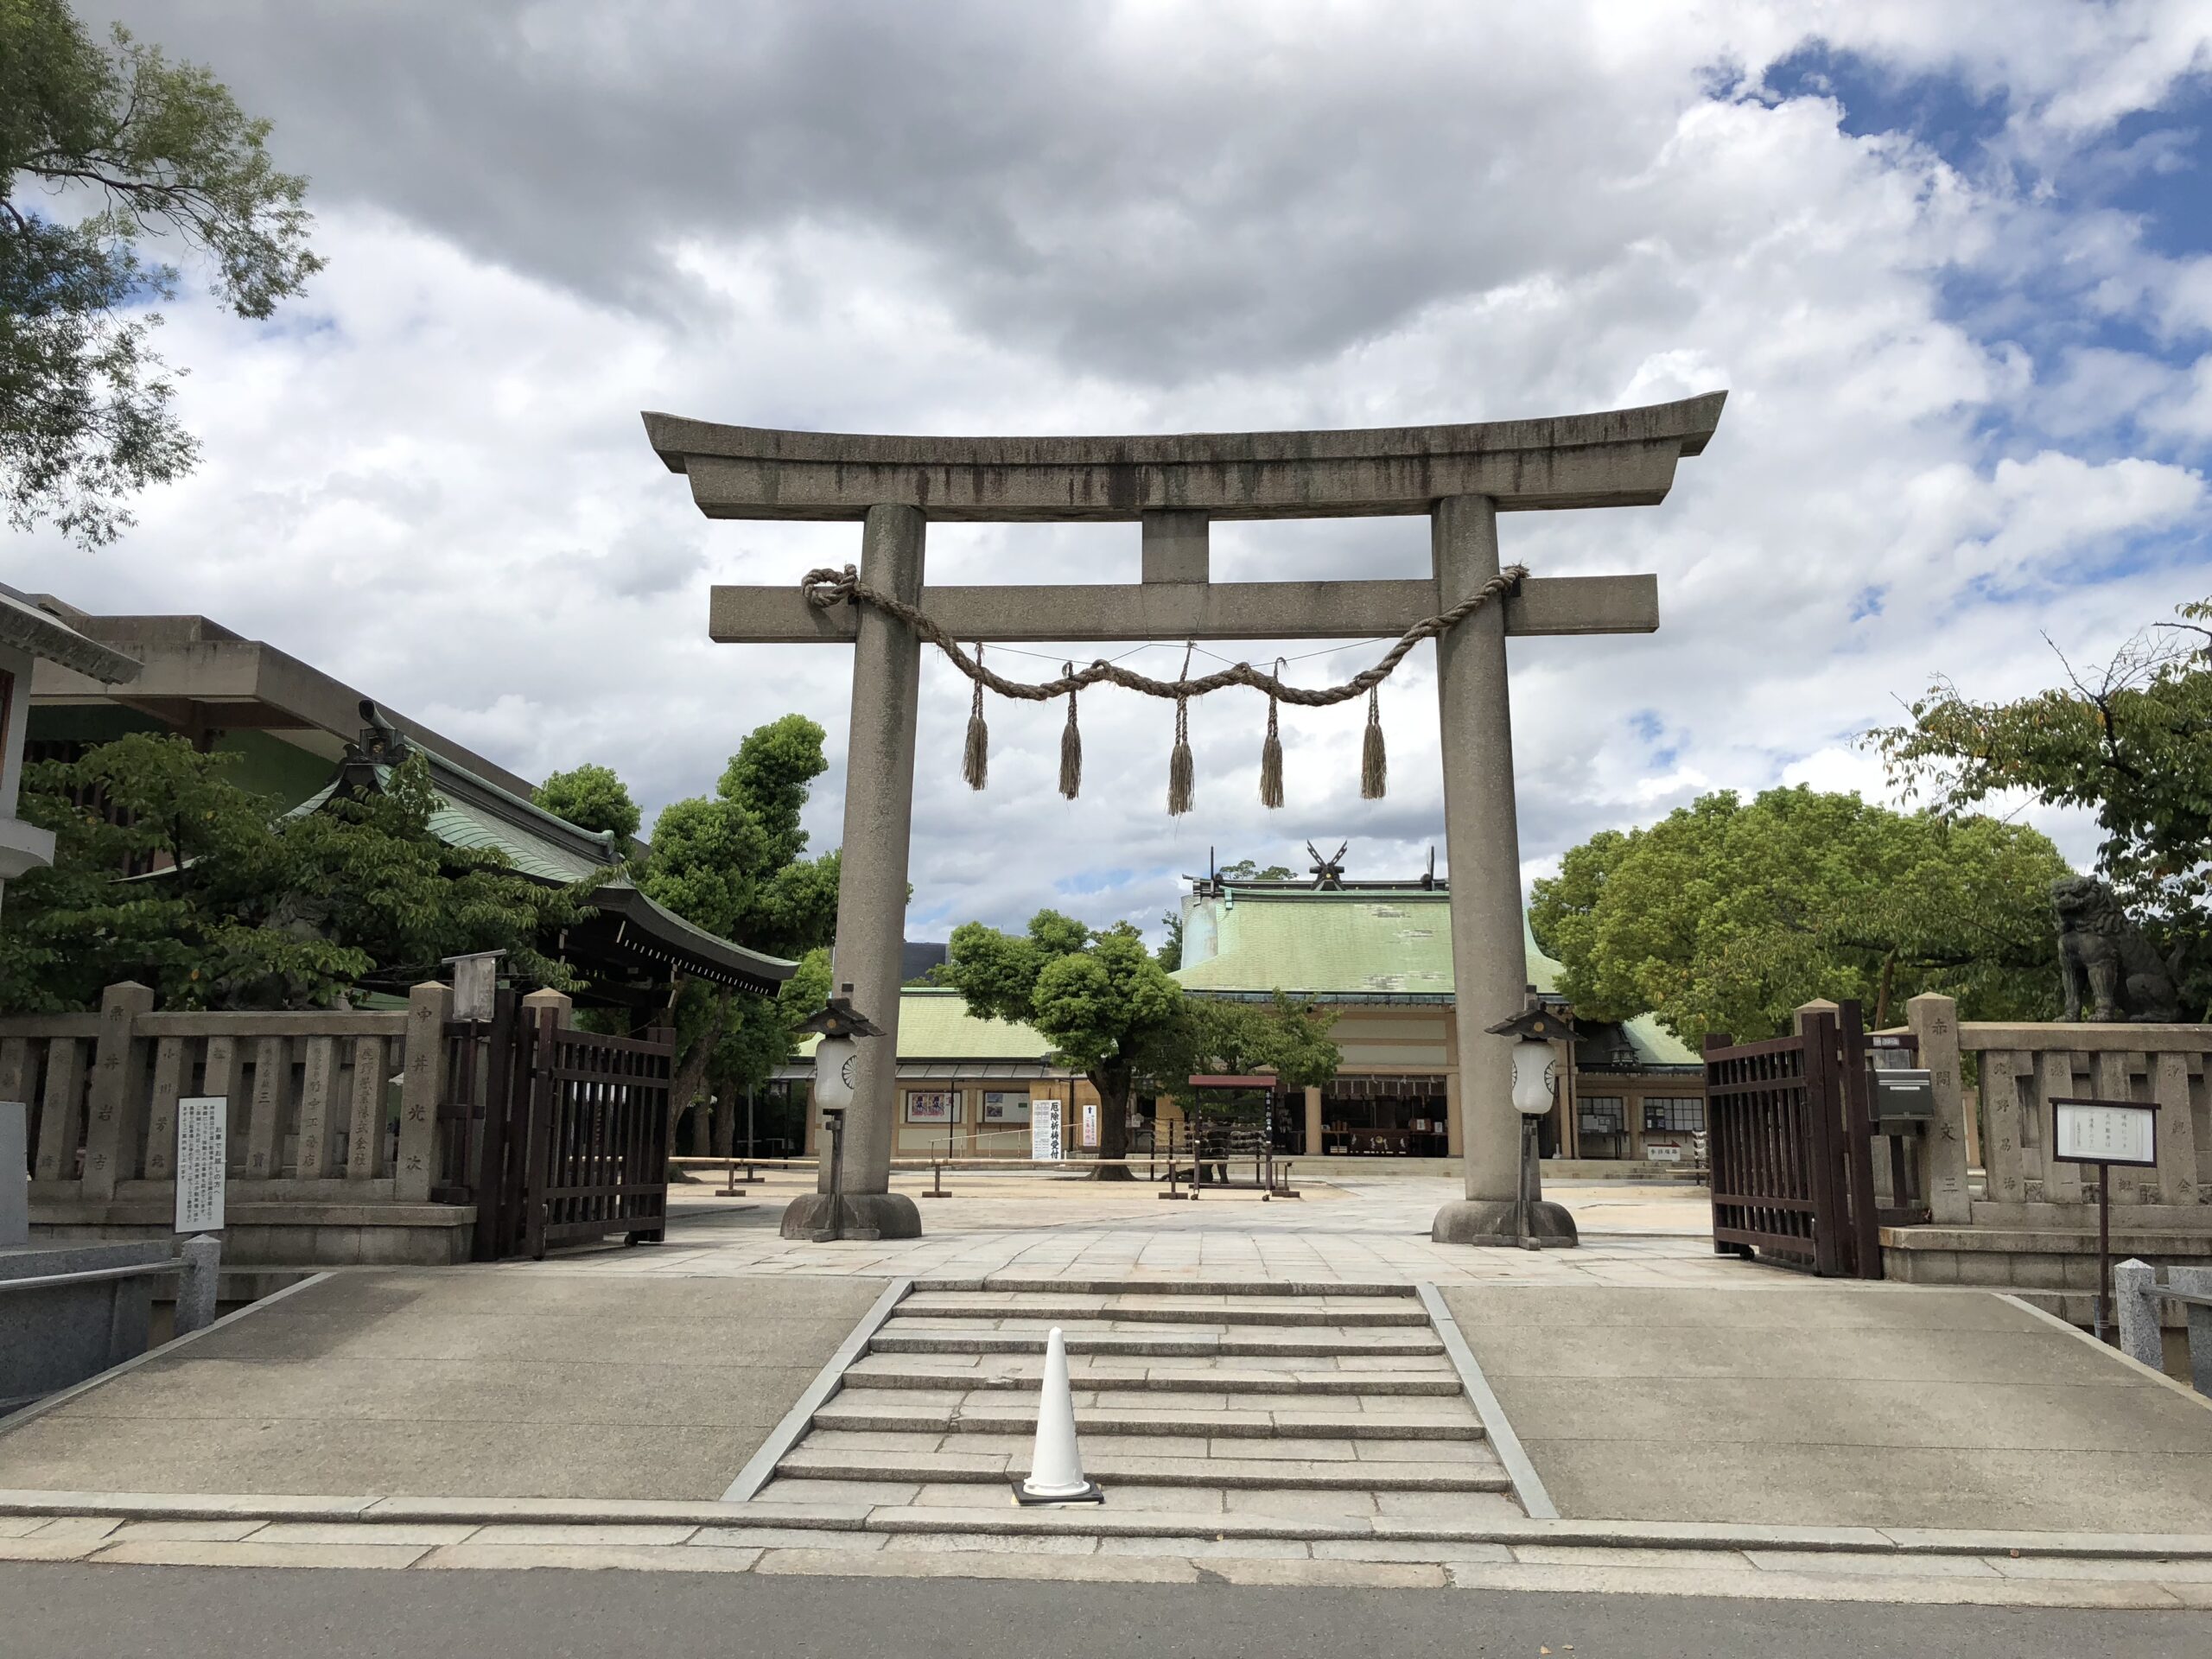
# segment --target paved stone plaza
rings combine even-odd
[[[788,1198],[813,1187],[812,1171],[769,1174],[742,1199],[714,1199],[712,1184],[670,1189],[677,1224],[666,1246],[653,1251],[606,1250],[571,1259],[611,1273],[841,1273],[921,1278],[1009,1275],[1079,1279],[1267,1280],[1310,1284],[1524,1281],[1612,1285],[1743,1284],[1745,1269],[1712,1254],[1706,1194],[1691,1186],[1602,1182],[1547,1190],[1573,1212],[1586,1241],[1575,1250],[1481,1250],[1432,1242],[1428,1226],[1438,1207],[1461,1195],[1456,1177],[1360,1175],[1301,1184],[1300,1199],[1262,1201],[1256,1191],[1210,1191],[1198,1202],[1163,1202],[1154,1185],[1024,1173],[947,1171],[944,1199],[923,1199],[929,1230],[919,1239],[817,1243],[779,1238],[776,1224]],[[893,1190],[919,1195],[930,1188],[930,1176],[896,1174]]]
[[[2212,1605],[2212,1408],[2023,1306],[1985,1293],[1827,1281],[1713,1256],[1697,1190],[1610,1182],[1563,1191],[1586,1241],[1578,1251],[1471,1250],[1430,1243],[1427,1213],[1458,1184],[1432,1176],[1348,1175],[1288,1201],[1229,1192],[1167,1204],[1154,1190],[1039,1175],[955,1173],[922,1240],[811,1244],[777,1236],[789,1175],[732,1199],[686,1185],[668,1244],[473,1268],[340,1270],[99,1384],[0,1437],[0,1560],[257,1567],[607,1567],[773,1574],[1588,1591],[1678,1596],[2166,1609]],[[1024,1471],[1045,1326],[1065,1326],[1087,1465],[1109,1491],[1105,1507],[1012,1507],[1004,1482]]]

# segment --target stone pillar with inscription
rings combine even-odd
[[[1955,999],[1931,993],[1911,997],[1907,1004],[1908,1024],[1918,1039],[1918,1065],[1930,1071],[1935,1116],[1920,1140],[1918,1176],[1933,1224],[1961,1226],[1971,1224],[1971,1199],[1967,1184],[1967,1132],[1961,1078],[1959,1027]]]

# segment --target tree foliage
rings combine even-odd
[[[1164,1034],[1155,1046],[1158,1090],[1189,1106],[1200,1093],[1187,1080],[1205,1073],[1235,1076],[1271,1073],[1286,1090],[1325,1085],[1335,1077],[1342,1055],[1331,1033],[1335,1020],[1328,1012],[1278,989],[1268,1004],[1185,995],[1179,1027]]]
[[[1272,1006],[1189,998],[1127,923],[1098,931],[1053,910],[1043,910],[1016,936],[974,922],[955,928],[940,980],[959,990],[972,1014],[1028,1025],[1052,1046],[1056,1059],[1084,1074],[1101,1098],[1099,1158],[1104,1161],[1126,1157],[1128,1112],[1140,1086],[1183,1097],[1191,1094],[1186,1080],[1193,1072],[1274,1071],[1293,1087],[1333,1077],[1338,1057],[1325,1016],[1279,994]],[[1108,1163],[1098,1173],[1111,1179],[1127,1173]]]
[[[622,844],[636,836],[642,817],[626,785],[611,768],[594,764],[586,764],[569,770],[551,773],[532,792],[532,802],[539,807],[588,831],[613,834]]]
[[[345,988],[367,980],[396,987],[439,976],[441,958],[470,950],[504,950],[511,969],[525,981],[573,990],[575,976],[537,949],[541,933],[578,918],[581,893],[548,887],[512,871],[495,851],[445,846],[427,828],[438,800],[419,755],[394,768],[385,792],[334,798],[318,811],[281,817],[226,776],[234,756],[200,753],[181,737],[135,734],[92,749],[76,761],[27,766],[20,813],[57,834],[54,863],[10,883],[0,914],[0,1006],[22,1012],[95,1007],[105,985],[131,979],[149,985],[168,1007],[209,1008],[328,1006]],[[119,880],[126,868],[151,867],[148,874]]]
[[[826,769],[822,727],[804,716],[791,714],[758,728],[745,738],[722,773],[714,794],[671,803],[655,823],[651,855],[637,880],[648,896],[696,925],[753,950],[799,959],[829,944],[835,928],[839,860],[835,851],[808,860],[801,817],[813,780]],[[673,1098],[683,1106],[709,1091],[723,1102],[716,1138],[727,1144],[732,1100],[747,1087],[758,1087],[791,1052],[791,1023],[815,1011],[827,994],[827,965],[820,973],[820,994],[794,1014],[783,1003],[690,982],[679,988],[675,1012],[680,1058]],[[803,974],[785,987],[787,996],[800,995],[815,980]]]
[[[1910,708],[1910,721],[1870,734],[1892,778],[1947,815],[1961,812],[1999,794],[2018,791],[2044,804],[2089,809],[2101,826],[2098,871],[2159,938],[2164,950],[2201,942],[2212,930],[2212,601],[2179,607],[2180,623],[2160,625],[2133,639],[2102,668],[2077,673],[2061,658],[2067,683],[2009,702],[1977,702],[1942,679]]]
[[[207,70],[168,58],[118,25],[103,48],[60,0],[0,0],[0,491],[19,530],[48,518],[80,545],[100,545],[132,521],[120,498],[190,470],[197,446],[173,413],[174,379],[149,342],[161,319],[146,303],[175,296],[177,268],[142,254],[142,243],[167,238],[204,260],[219,302],[243,319],[268,318],[279,301],[298,294],[323,262],[308,249],[304,178],[278,171],[266,150],[269,123],[248,118]]]
[[[1084,1074],[1101,1096],[1099,1157],[1113,1160],[1128,1155],[1127,1117],[1137,1081],[1178,1025],[1184,993],[1145,946],[1136,929],[1124,923],[1099,932],[1058,912],[1045,909],[1033,915],[1024,935],[1010,935],[976,922],[955,928],[940,979],[960,991],[969,1011],[980,1016],[1028,1024],[1045,1038],[1065,1065]],[[1112,1179],[1127,1175],[1126,1168],[1109,1165],[1099,1173]]]
[[[2049,918],[2049,884],[2069,868],[2039,832],[1987,818],[1895,813],[1851,796],[1797,788],[1766,791],[1747,804],[1731,791],[1707,796],[1644,830],[1601,833],[1567,854],[1559,876],[1535,883],[1531,931],[1567,969],[1559,988],[1584,1016],[1616,1020],[1649,1012],[1694,1048],[1713,1030],[1753,1040],[1787,1029],[1793,1009],[1816,997],[1861,999],[1876,1024],[1894,1020],[1908,996],[1931,990],[1957,995],[1968,1019],[2043,1019],[2054,1011],[2057,983]]]

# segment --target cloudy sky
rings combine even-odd
[[[529,775],[592,760],[614,765],[648,808],[706,790],[746,729],[796,708],[829,728],[834,763],[810,814],[818,848],[837,840],[849,665],[839,648],[717,648],[704,635],[710,583],[779,582],[858,555],[859,527],[707,523],[644,442],[640,409],[766,426],[921,433],[1160,432],[1446,422],[1574,412],[1729,390],[1720,433],[1661,508],[1510,518],[1504,552],[1541,574],[1656,570],[1665,624],[1656,637],[1520,641],[1512,660],[1524,872],[1535,875],[1592,830],[1646,822],[1712,788],[1882,787],[1854,737],[1944,671],[1974,695],[2014,695],[2055,678],[2050,638],[2080,662],[2212,588],[2205,466],[2212,442],[2212,11],[2200,3],[674,3],[86,0],[223,77],[311,187],[327,272],[268,326],[242,323],[188,296],[163,331],[206,459],[193,480],[145,498],[136,531],[94,556],[35,536],[0,543],[0,577],[102,611],[196,611],[278,645]],[[1358,707],[1284,713],[1288,805],[1256,803],[1263,702],[1227,693],[1193,709],[1198,810],[1165,816],[1167,707],[1109,690],[1085,698],[1086,793],[1071,806],[1053,793],[1059,710],[995,704],[990,791],[959,783],[965,682],[925,667],[910,936],[1056,906],[1094,921],[1155,918],[1210,851],[1305,866],[1301,842],[1350,840],[1354,875],[1410,874],[1442,835],[1431,652],[1422,647],[1384,691],[1393,790],[1382,804],[1357,798]],[[1135,580],[1133,527],[932,527],[929,569],[945,582]],[[1216,576],[1252,580],[1426,571],[1422,520],[1220,527]],[[1294,664],[1315,683],[1344,677],[1377,652],[1354,642]],[[2069,855],[2088,857],[2084,826],[2049,817]],[[1182,648],[1166,641],[1133,660],[1166,675]]]

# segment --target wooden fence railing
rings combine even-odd
[[[234,1202],[259,1198],[423,1204],[429,1199],[445,1065],[441,1033],[451,994],[443,985],[417,987],[405,1012],[154,1012],[149,988],[130,982],[108,988],[99,1014],[0,1016],[0,1099],[22,1100],[29,1107],[33,1199],[131,1200],[172,1194],[177,1101],[207,1096],[227,1099],[229,1174]]]

